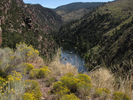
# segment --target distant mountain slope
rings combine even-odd
[[[78,3],[73,3],[61,6],[60,6],[55,9],[56,13],[63,17],[63,20],[66,22],[73,20],[79,19],[80,18],[85,14],[91,11],[98,6],[103,4],[103,2],[85,2],[87,3],[80,2],[76,2]]]
[[[54,51],[57,45],[56,45],[54,40],[48,35],[46,33],[57,30],[59,27],[61,21],[60,17],[51,10],[50,9],[46,9],[42,7],[39,5],[32,6],[24,4],[22,0],[3,0],[5,1],[0,1],[0,44],[2,47],[6,47],[15,48],[17,43],[24,42],[28,45],[32,45],[34,48],[39,50],[41,55],[47,56],[51,55]],[[46,15],[42,18],[40,18],[44,15]],[[32,10],[30,9],[33,8]],[[53,26],[55,25],[56,27]],[[38,9],[38,13],[37,11]],[[43,11],[43,15],[42,13]],[[45,22],[44,20],[45,18]],[[2,44],[1,43],[2,41]]]
[[[24,8],[25,11],[30,14],[32,19],[33,19],[34,23],[37,23],[41,28],[44,32],[48,33],[52,31],[57,31],[63,23],[61,16],[57,15],[52,9],[42,7],[42,6],[38,4],[30,5],[32,4],[27,4],[27,7]]]
[[[114,64],[118,64],[123,65],[125,60],[128,60],[133,59],[133,10],[133,4],[132,0],[118,0],[116,1],[104,4],[91,12],[85,15],[82,19],[70,22],[66,25],[60,28],[59,33],[58,33],[54,36],[56,40],[57,41],[63,43],[70,43],[78,47],[78,50],[81,51],[84,56],[86,60],[86,66],[90,69],[91,69],[95,66],[100,64],[104,62],[107,66],[110,66]],[[125,68],[125,70],[126,70],[131,68]]]

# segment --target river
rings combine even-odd
[[[61,58],[60,62],[63,64],[69,63],[76,67],[78,70],[78,72],[82,72],[82,73],[86,71],[87,73],[87,70],[84,65],[85,61],[75,49],[74,46],[68,45],[64,47],[61,49]]]

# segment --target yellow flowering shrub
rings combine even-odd
[[[76,77],[72,77],[72,75],[70,78],[68,74],[65,75],[59,80],[63,83],[64,87],[65,86],[69,89],[70,89],[71,92],[75,92],[77,89],[77,83],[81,80],[74,78]]]
[[[105,99],[107,99],[110,93],[110,91],[108,89],[104,88],[95,88],[95,92],[94,97],[96,98],[97,97],[101,97]]]
[[[88,75],[82,74],[78,74],[76,77],[76,78],[81,80],[82,81],[83,81],[87,83],[91,83],[91,79]]]
[[[0,86],[4,85],[2,84],[5,83],[6,80],[0,77]]]
[[[19,55],[15,54],[10,54],[10,52],[6,52],[8,53],[4,54],[3,58],[1,60],[1,65],[0,63],[1,69],[2,70],[7,74],[9,74],[7,75],[11,74],[12,71],[16,70],[20,70],[20,68],[16,67],[24,61],[22,59]]]
[[[84,82],[85,81],[82,81],[78,83],[77,88],[77,92],[83,95],[83,96],[88,95],[89,95],[90,91],[92,87],[92,84]]]
[[[60,81],[56,82],[53,84],[54,91],[55,89],[54,93],[59,95],[60,97],[64,95],[65,94],[69,94],[70,92],[70,90],[65,86],[62,85],[64,84]]]
[[[69,94],[70,92],[70,90],[66,87],[60,87],[60,91],[55,92],[61,96],[65,94]]]
[[[19,73],[15,71],[12,73],[12,75],[7,76],[7,80],[6,78],[7,82],[6,80],[0,88],[0,93],[1,97],[0,95],[0,100],[20,100],[22,96],[24,93],[24,88],[25,88],[23,84],[25,83],[20,79],[22,79],[22,75]]]
[[[41,100],[41,96],[42,96],[39,83],[36,81],[30,80],[26,80],[25,83],[26,87],[25,88],[26,93],[30,93],[34,94],[33,97],[35,97],[35,100]]]
[[[72,73],[66,73],[65,76],[70,77],[74,77],[74,74]]]
[[[40,78],[39,74],[40,70],[41,69],[32,69],[30,73],[30,78],[35,78],[33,79]]]
[[[46,76],[52,72],[47,68],[49,67],[45,66],[43,68],[39,69],[32,69],[30,73],[30,78],[43,78],[48,77]]]
[[[53,85],[53,88],[56,90],[60,90],[61,87],[63,87],[63,83],[61,81],[57,81],[59,82],[55,82]]]
[[[74,95],[76,94],[70,93],[72,94],[67,94],[63,96],[62,97],[60,100],[81,100]]]
[[[122,92],[116,92],[115,90],[114,95],[114,96],[113,100],[130,100],[128,95],[127,95]]]
[[[16,49],[16,51],[20,52],[21,56],[21,57],[25,58],[24,61],[28,59],[29,58],[33,58],[31,57],[38,56],[39,55],[39,51],[33,48],[33,46],[29,45],[31,46],[28,46],[24,43],[19,43],[21,44],[16,44],[17,51]]]
[[[25,93],[23,96],[23,100],[35,100],[34,94],[32,93]]]
[[[25,63],[22,65],[25,69],[25,73],[29,73],[33,68],[34,70],[34,66],[33,65],[28,63]]]

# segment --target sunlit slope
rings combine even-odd
[[[81,2],[77,2],[75,3],[71,3],[66,5],[60,6],[55,9],[56,13],[60,15],[61,17],[62,15],[63,21],[68,22],[73,20],[80,19],[84,14],[88,13],[94,9],[98,6],[103,4],[103,2],[87,2],[85,3]]]
[[[60,28],[59,32],[55,35],[57,41],[63,43],[69,43],[74,44],[77,48],[78,46],[78,50],[82,52],[82,53],[85,57],[86,61],[86,63],[91,63],[95,61],[95,62],[94,66],[100,64],[101,64],[103,60],[106,64],[110,66],[112,64],[116,63],[120,63],[131,58],[133,53],[133,34],[132,36],[133,30],[133,25],[132,27],[133,21],[132,22],[133,16],[133,0],[117,0],[117,1],[106,3],[91,12],[87,14],[79,20],[73,21],[64,26]],[[89,64],[87,64],[88,66],[89,68]]]

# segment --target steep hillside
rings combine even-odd
[[[63,24],[62,17],[57,14],[51,9],[42,7],[41,5],[37,4],[23,4],[25,3],[21,0],[16,0],[16,1],[18,4],[18,6],[21,6],[24,11],[28,14],[33,21],[34,23],[38,24],[41,29],[42,30],[46,33],[48,34],[49,33],[52,31],[57,31],[62,24]]]
[[[6,47],[15,48],[17,43],[21,42],[25,42],[28,45],[32,45],[32,46],[40,51],[40,54],[43,54],[44,56],[48,56],[52,54],[54,51],[56,47],[56,45],[52,38],[50,38],[50,36],[45,33],[49,32],[44,30],[39,26],[45,26],[44,29],[48,28],[52,30],[51,25],[50,27],[47,23],[45,24],[44,24],[37,20],[39,19],[34,19],[34,17],[40,18],[36,15],[38,14],[34,14],[31,12],[31,14],[26,12],[25,9],[29,9],[23,2],[22,0],[3,0],[5,1],[0,1],[0,36],[3,36],[1,37],[0,38],[0,42],[2,42],[2,47]],[[52,17],[47,14],[49,13],[44,13],[48,16],[50,17]],[[48,20],[47,17],[46,20]],[[29,11],[30,13],[30,10],[28,10]],[[54,21],[53,22],[55,25]]]
[[[41,5],[37,4],[33,5],[29,4],[28,3],[24,9],[29,15],[33,15],[30,17],[33,19],[34,23],[38,24],[39,26],[44,32],[49,33],[52,31],[57,31],[63,23],[61,16],[57,15],[52,9],[42,7]]]
[[[89,13],[84,16],[81,20],[77,20],[69,23],[63,27],[60,28],[59,33],[56,34],[55,39],[60,43],[70,43],[78,47],[78,49],[84,56],[86,60],[86,66],[90,69],[102,63],[107,64],[107,66],[111,66],[113,64],[119,64],[123,65],[125,60],[129,60],[132,59],[133,55],[133,25],[132,27],[133,21],[133,16],[132,18],[133,12],[133,8],[132,4],[133,4],[132,0],[118,0],[113,2],[107,3],[101,6]],[[131,68],[127,67],[129,68],[125,68],[125,70],[129,70]]]
[[[73,3],[57,7],[55,10],[57,14],[60,14],[58,15],[62,16],[63,20],[66,22],[74,20],[79,19],[85,14],[91,11],[98,6],[103,4],[103,2],[85,2],[87,3],[80,2],[76,2],[78,3]]]

